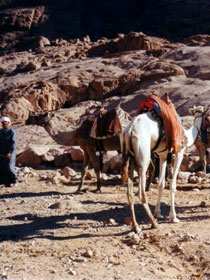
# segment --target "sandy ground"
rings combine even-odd
[[[111,279],[115,280],[144,279],[210,279],[210,184],[202,185],[178,185],[176,196],[176,210],[181,222],[176,225],[168,222],[170,195],[168,188],[164,192],[162,209],[166,219],[159,221],[160,229],[151,229],[143,208],[136,203],[136,209],[138,220],[142,227],[142,232],[138,235],[133,233],[129,224],[125,224],[130,214],[127,201],[126,188],[121,185],[119,180],[108,180],[103,183],[102,194],[97,194],[91,191],[95,189],[95,182],[88,181],[89,191],[83,194],[74,194],[79,180],[72,181],[69,185],[56,185],[41,178],[43,174],[53,175],[54,170],[33,170],[37,176],[21,178],[22,182],[17,186],[10,188],[0,187],[0,279],[57,279]],[[150,206],[153,211],[157,196],[157,190],[154,184],[148,195]]]

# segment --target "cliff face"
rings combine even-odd
[[[31,111],[37,113],[64,108],[70,108],[84,102],[84,108],[88,107],[86,101],[104,102],[107,98],[107,104],[118,101],[123,101],[126,110],[135,115],[136,108],[143,97],[154,91],[158,94],[168,93],[181,115],[186,115],[189,108],[195,104],[208,105],[209,101],[210,78],[209,71],[210,35],[201,35],[208,29],[207,18],[210,5],[207,1],[163,1],[147,1],[122,0],[108,1],[84,0],[71,1],[63,0],[58,1],[52,0],[46,1],[0,0],[0,26],[1,30],[0,41],[0,112],[9,116],[17,123],[24,123]],[[185,36],[200,33],[184,40]]]
[[[58,1],[54,0],[36,0],[2,0],[0,3],[0,28],[1,32],[0,41],[0,50],[21,50],[30,48],[35,38],[40,35],[44,36],[52,40],[59,38],[69,39],[82,38],[89,35],[92,41],[102,37],[114,38],[117,33],[127,33],[131,31],[142,32],[150,35],[167,38],[174,41],[181,40],[192,35],[199,34],[208,34],[210,31],[209,17],[210,13],[210,4],[208,0],[191,0],[177,0],[173,1],[167,0],[152,1],[140,0],[117,0],[113,1],[83,0],[62,0]]]

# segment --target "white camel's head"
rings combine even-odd
[[[204,106],[198,105],[200,106],[195,106],[194,104],[193,108],[189,108],[189,113],[195,117],[197,117],[201,115],[205,112],[205,110]]]

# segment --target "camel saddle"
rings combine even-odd
[[[109,111],[105,110],[106,109],[101,109],[97,115],[93,123],[93,125],[90,132],[90,137],[98,139],[103,139],[107,138],[112,137],[118,133],[122,131],[122,128],[119,117],[118,116],[117,110],[116,108]]]
[[[148,98],[147,98],[141,103],[140,104],[137,113],[143,113],[147,111],[155,111],[157,116],[158,117],[162,119],[164,127],[166,139],[167,149],[171,152],[176,153],[180,151],[183,143],[185,141],[184,136],[184,132],[180,122],[179,117],[172,102],[169,100],[168,95],[163,96],[165,97],[159,98],[157,95],[153,94]]]

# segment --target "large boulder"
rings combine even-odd
[[[42,156],[46,154],[48,152],[49,148],[47,146],[43,146],[37,145],[39,146],[32,145],[32,146],[18,154],[17,157],[16,162],[18,165],[27,166],[34,168],[36,168],[43,163]]]

